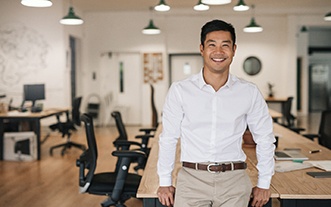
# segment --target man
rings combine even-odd
[[[169,90],[164,106],[162,120],[163,128],[159,142],[160,149],[158,162],[159,188],[157,194],[162,205],[180,207],[207,206],[238,207],[247,207],[252,193],[253,198],[250,205],[259,207],[268,202],[271,194],[269,188],[274,169],[274,139],[272,120],[263,97],[256,86],[229,73],[230,66],[236,51],[236,39],[235,30],[232,25],[220,20],[213,20],[205,24],[201,30],[201,38],[200,51],[204,61],[204,65],[200,73],[192,76],[185,80],[173,83]],[[258,162],[257,166],[259,173],[257,186],[253,188],[249,177],[246,172],[246,156],[242,149],[242,136],[248,125],[256,144],[256,151]],[[172,185],[171,173],[173,169],[177,142],[179,137],[181,138],[181,161],[183,166],[177,175],[176,194],[174,199],[175,189]]]

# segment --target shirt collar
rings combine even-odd
[[[194,76],[194,80],[197,81],[198,86],[201,90],[204,86],[206,86],[208,85],[205,81],[203,77],[203,68],[202,68],[199,73]],[[226,87],[231,88],[234,84],[237,79],[236,78],[236,77],[229,73],[228,79],[224,86],[222,87]]]

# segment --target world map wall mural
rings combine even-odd
[[[20,24],[12,24],[0,26],[0,88],[13,86],[20,83],[21,78],[30,73],[35,73],[47,67],[45,60],[49,50],[49,46],[44,39],[43,36],[33,29]]]

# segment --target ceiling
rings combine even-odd
[[[272,13],[277,14],[300,14],[304,13],[315,14],[323,14],[331,11],[331,0],[244,0],[247,5],[255,4],[255,15],[264,14],[262,13],[268,14]],[[119,12],[128,11],[148,11],[150,7],[152,7],[158,4],[160,0],[73,0],[72,2],[73,6],[78,8],[82,12],[108,12],[121,11]],[[171,6],[171,10],[163,14],[168,15],[174,15],[172,14],[187,12],[195,14],[209,13],[212,14],[214,13],[231,14],[239,13],[232,10],[232,7],[237,4],[238,0],[232,0],[232,3],[227,5],[211,6],[210,10],[206,12],[197,12],[193,10],[193,7],[199,0],[166,0],[166,3]]]

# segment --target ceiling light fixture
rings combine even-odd
[[[83,24],[84,21],[79,17],[75,14],[72,6],[70,6],[68,14],[61,19],[60,22],[61,24],[68,25],[79,25]]]
[[[200,11],[204,11],[209,10],[209,6],[205,4],[202,3],[201,0],[199,0],[197,4],[193,7],[195,9],[193,10]]]
[[[262,32],[263,30],[263,29],[260,25],[256,24],[254,16],[254,10],[255,6],[253,4],[252,6],[252,17],[249,25],[246,26],[243,30],[244,32],[251,33]]]
[[[202,0],[201,2],[208,5],[222,5],[231,3],[232,0]]]
[[[154,8],[150,7],[150,12],[151,18],[147,27],[145,27],[142,31],[143,34],[149,35],[153,35],[160,34],[161,32],[161,30],[157,27],[154,25],[153,18],[153,9]]]
[[[331,12],[327,13],[324,17],[324,20],[327,21],[331,21]]]
[[[160,34],[161,32],[159,28],[155,26],[152,19],[150,19],[148,26],[143,29],[142,32],[143,34],[152,35]]]
[[[245,11],[249,10],[249,6],[246,5],[244,1],[245,0],[239,0],[237,5],[233,7],[233,10],[236,11]]]
[[[51,0],[21,0],[21,4],[25,6],[32,7],[48,7],[52,6],[52,4]]]
[[[170,6],[168,6],[165,2],[165,0],[160,0],[159,4],[154,7],[155,10],[158,11],[163,12],[168,11],[170,10]]]

